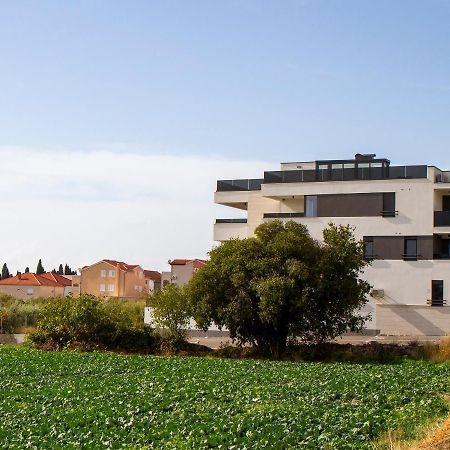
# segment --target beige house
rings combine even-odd
[[[192,277],[194,273],[206,263],[206,261],[201,259],[176,259],[168,261],[171,267],[170,272],[162,272],[162,284],[163,286],[170,283],[175,284],[181,287],[188,283]]]
[[[80,281],[80,292],[92,294],[97,296],[108,297],[138,299],[145,293],[146,287],[144,271],[140,265],[132,265],[119,261],[105,259],[98,262],[80,269],[81,274]]]
[[[0,293],[11,295],[24,300],[42,297],[43,298],[68,295],[71,291],[72,282],[63,276],[52,273],[46,273],[39,275],[32,273],[19,273],[15,276],[0,280]]]
[[[156,271],[148,270],[144,270],[145,286],[146,292],[150,293],[161,288],[161,273]]]

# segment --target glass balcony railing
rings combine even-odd
[[[376,180],[391,179],[404,179],[427,178],[428,172],[426,164],[417,166],[400,166],[378,167],[364,167],[350,168],[306,170],[269,171],[264,173],[264,183],[290,183],[307,182],[330,181]]]
[[[228,223],[237,224],[245,224],[247,223],[247,219],[245,218],[227,218],[225,219],[216,219],[216,224]]]
[[[230,191],[252,191],[261,189],[261,184],[263,183],[263,179],[239,179],[235,180],[217,180],[217,192]]]
[[[263,217],[266,218],[294,218],[303,217],[305,216],[304,212],[283,212],[279,213],[264,213]]]
[[[450,211],[434,211],[434,226],[437,227],[450,226]]]

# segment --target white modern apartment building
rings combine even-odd
[[[215,203],[246,211],[247,218],[217,219],[214,229],[214,240],[221,241],[231,238],[251,237],[259,224],[273,219],[292,220],[305,224],[313,238],[321,239],[323,229],[329,222],[354,226],[356,236],[366,242],[366,258],[371,261],[363,275],[372,286],[368,307],[373,319],[367,323],[367,329],[390,335],[443,335],[450,332],[450,307],[447,302],[450,291],[450,171],[443,171],[434,166],[419,165],[411,166],[391,166],[389,160],[370,155],[357,154],[354,159],[282,163],[281,170],[265,172],[263,179],[229,180],[218,180]]]

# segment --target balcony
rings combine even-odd
[[[216,222],[214,226],[214,233],[213,233],[215,241],[224,241],[233,238],[238,238],[242,239],[247,237],[247,218],[235,218],[233,219],[216,219]]]
[[[217,187],[216,192],[236,191],[252,191],[261,190],[261,184],[263,183],[263,179],[238,179],[234,180],[217,180]]]
[[[264,219],[271,218],[292,218],[305,217],[305,216],[304,212],[281,212],[279,213],[264,213],[263,217]]]
[[[362,167],[335,169],[319,170],[297,170],[275,171],[269,171],[264,173],[263,184],[278,183],[292,183],[313,182],[336,181],[373,180],[411,179],[427,178],[428,174],[428,169],[426,165],[419,165],[417,166],[397,166],[364,168]]]
[[[434,211],[434,226],[437,227],[445,227],[450,226],[450,211]]]

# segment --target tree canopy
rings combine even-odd
[[[284,222],[276,220],[258,226],[253,238],[228,240],[210,252],[210,259],[194,276],[188,286],[190,301],[195,320],[200,328],[205,329],[213,322],[229,329],[231,337],[241,343],[255,344],[277,358],[285,348],[288,337],[295,337],[308,342],[321,342],[335,337],[347,331],[359,331],[368,317],[361,314],[360,310],[367,302],[367,295],[370,289],[370,285],[359,277],[365,265],[363,242],[356,240],[351,227],[330,225],[323,231],[323,243],[311,238],[306,226],[292,221]]]
[[[1,274],[1,278],[0,279],[5,279],[10,277],[10,273],[6,263],[5,262],[2,268]]]
[[[41,259],[39,259],[36,271],[36,274],[40,275],[41,274],[45,273],[45,270],[42,264],[42,263]]]

